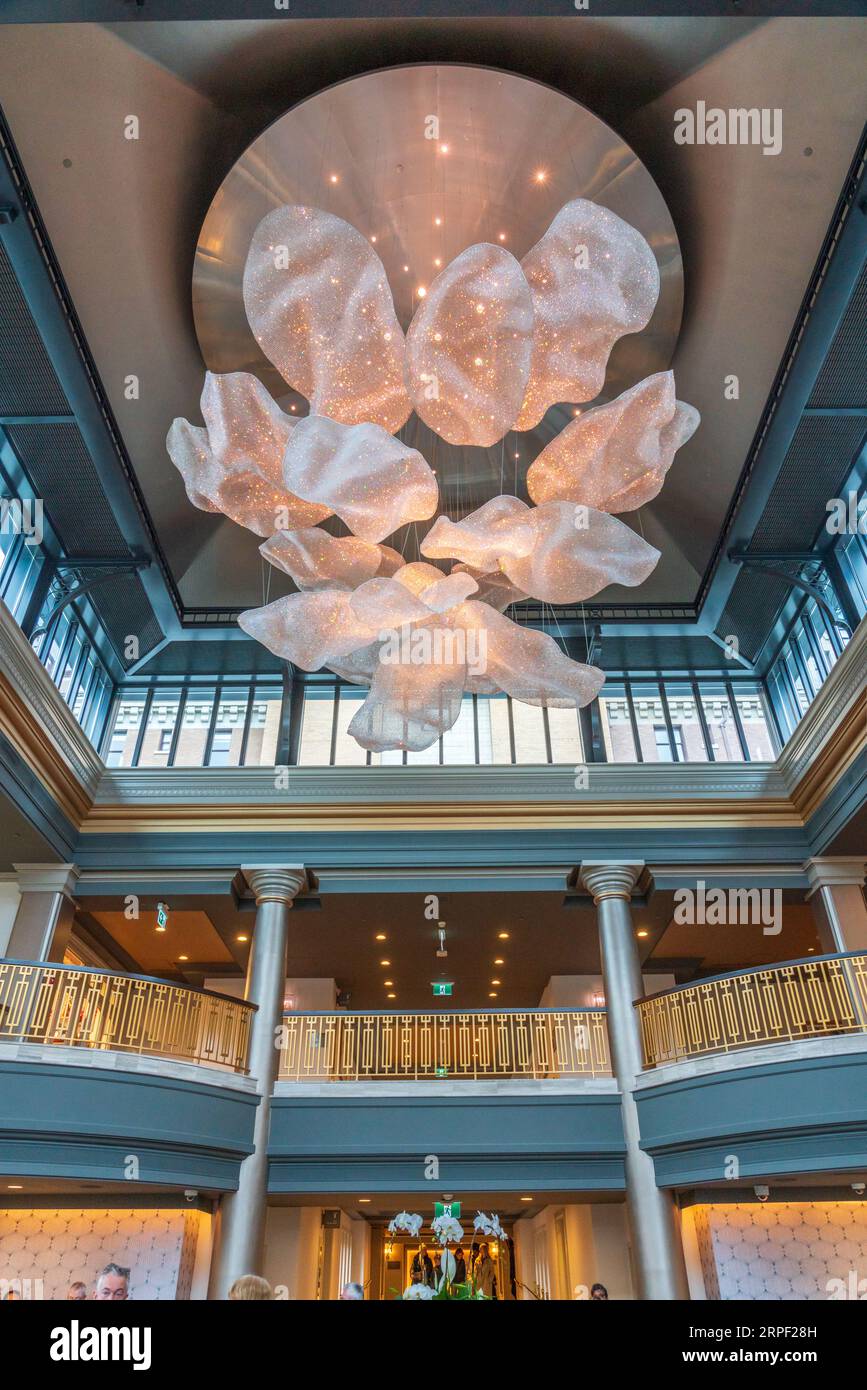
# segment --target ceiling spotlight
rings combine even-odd
[[[416,292],[418,297],[422,298],[426,297],[427,293],[427,288],[424,286],[419,286]]]
[[[385,933],[380,932],[375,935],[375,940],[380,941],[384,941],[387,939]]]
[[[358,1198],[358,1202],[361,1204],[366,1204],[370,1203],[371,1199],[367,1198]]]
[[[383,983],[386,988],[391,987],[392,987],[394,982],[391,980],[385,980]]]
[[[503,231],[499,235],[499,241],[504,242],[506,239],[506,235]]]
[[[534,178],[536,183],[542,184],[546,182],[548,176],[547,173],[544,169],[536,171]]]
[[[442,224],[442,218],[438,216],[434,219],[436,227],[437,226],[441,226]]]
[[[499,986],[502,982],[498,979],[492,979],[491,981],[491,985],[495,986]]]
[[[249,939],[248,934],[238,934],[236,937],[236,941],[240,943],[246,943]]]
[[[379,964],[384,967],[389,967],[391,963],[390,959],[382,959]]]
[[[371,242],[375,244],[377,241],[377,237],[375,234],[370,237]]]
[[[509,939],[509,933],[505,931],[498,932],[498,939],[504,940]]]
[[[333,173],[330,176],[330,180],[331,184],[336,184],[339,180],[337,174]]]
[[[397,994],[393,993],[388,993],[387,998],[391,999],[395,999]]]
[[[436,267],[440,267],[442,263],[441,258],[435,258],[434,260],[434,264]]]
[[[8,1190],[22,1190],[23,1185],[19,1184],[7,1184]]]
[[[496,999],[498,996],[496,992],[490,992],[488,996],[488,997],[492,999]]]
[[[439,148],[441,154],[448,154],[449,150],[449,144],[441,144]]]
[[[187,955],[180,955],[178,958],[179,962],[185,962],[189,959]]]
[[[531,1202],[534,1200],[532,1196],[522,1196],[520,1199],[521,1201],[526,1203]]]
[[[637,937],[642,939],[648,937],[649,933],[646,929],[641,929],[637,931]]]
[[[409,272],[409,268],[408,264],[403,266],[403,270],[406,274],[407,273]]]
[[[501,966],[505,964],[504,958],[495,958],[493,962],[495,966]]]

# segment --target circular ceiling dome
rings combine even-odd
[[[653,318],[641,333],[620,338],[611,354],[601,402],[669,366],[682,320],[683,281],[679,243],[668,209],[657,185],[636,155],[611,128],[575,101],[540,83],[504,71],[457,65],[414,65],[375,71],[341,83],[301,102],[261,133],[229,171],[212,202],[199,235],[193,275],[193,307],[197,335],[206,367],[215,372],[249,371],[258,376],[285,409],[307,410],[261,351],[247,323],[242,296],[243,270],[253,233],[265,214],[286,203],[318,207],[343,218],[371,240],[386,270],[398,318],[405,330],[438,271],[469,247],[482,241],[502,246],[520,260],[542,236],[563,204],[580,197],[602,204],[636,228],[650,244],[660,268],[661,290]],[[523,492],[527,466],[572,416],[572,402],[552,407],[535,429],[510,435],[490,449],[446,445],[413,415],[400,433],[406,443],[420,449],[439,475],[441,511],[464,513],[502,491]]]

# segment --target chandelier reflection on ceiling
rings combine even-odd
[[[298,591],[240,615],[239,626],[277,655],[310,672],[324,667],[369,690],[348,728],[365,750],[426,750],[457,721],[464,693],[497,694],[538,706],[579,707],[593,700],[605,680],[602,670],[570,660],[548,634],[515,624],[504,610],[529,596],[554,605],[581,602],[611,584],[640,585],[656,566],[660,553],[612,514],[636,509],[657,496],[676,451],[696,431],[699,412],[676,399],[672,372],[655,373],[615,399],[577,415],[537,456],[526,477],[531,506],[504,492],[456,522],[441,514],[420,544],[426,560],[452,561],[449,573],[425,561],[406,562],[385,540],[405,524],[432,519],[440,500],[436,476],[420,452],[395,437],[413,412],[448,444],[491,447],[511,429],[530,430],[554,403],[590,401],[600,394],[614,342],[647,326],[659,295],[659,272],[651,247],[635,229],[605,207],[578,198],[564,206],[521,262],[500,245],[472,245],[446,266],[423,294],[405,335],[398,321],[384,267],[369,240],[342,218],[309,206],[277,207],[260,222],[252,238],[243,278],[244,305],[255,339],[288,384],[310,401],[310,415],[301,419],[284,414],[256,377],[248,373],[207,374],[201,401],[204,428],[176,419],[166,444],[194,506],[223,514],[265,538],[260,553],[292,578]],[[337,537],[319,527],[329,517],[337,517],[352,534]]]

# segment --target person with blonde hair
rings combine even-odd
[[[234,1301],[245,1301],[250,1300],[265,1301],[274,1299],[273,1291],[268,1281],[259,1276],[251,1274],[237,1279],[230,1288],[227,1299]]]

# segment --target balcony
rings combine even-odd
[[[247,1071],[250,1024],[255,1007],[239,1000],[145,976],[123,974],[91,968],[0,959],[0,1043],[26,1043],[146,1055],[243,1073]]]
[[[378,1012],[301,1013],[284,1015],[278,1077],[280,1081],[317,1082],[532,1079],[609,1077],[611,1072],[604,1010],[534,1010],[382,1013]]]
[[[867,953],[849,953],[810,958],[736,972],[679,987],[636,1002],[641,1024],[644,1067],[648,1070],[669,1063],[780,1042],[797,1042],[842,1035],[867,1033]]]

